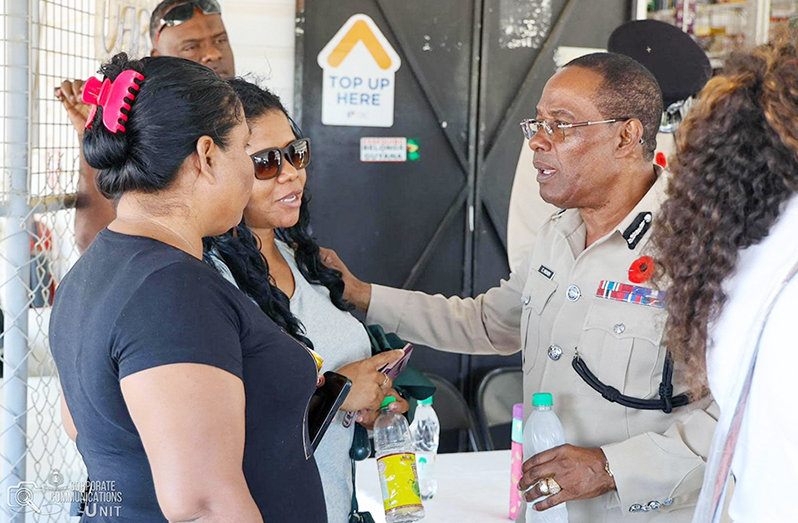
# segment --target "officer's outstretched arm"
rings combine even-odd
[[[370,324],[380,324],[388,331],[395,332],[404,339],[448,352],[471,354],[500,354],[507,355],[519,352],[521,344],[522,293],[526,283],[529,261],[498,286],[475,298],[447,297],[374,285],[371,285],[371,298],[366,322]]]

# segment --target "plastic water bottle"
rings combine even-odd
[[[415,455],[413,449],[413,441],[407,421],[402,415],[389,411],[389,404],[396,402],[396,398],[390,396],[385,398],[380,407],[380,414],[374,424],[373,432],[377,463],[387,523],[408,523],[420,520],[425,516],[420,494]]]
[[[552,409],[553,399],[551,393],[538,393],[533,395],[533,409],[528,418],[524,430],[524,461],[543,451],[562,445],[566,443],[563,427],[559,419]],[[535,511],[532,505],[546,498],[540,498],[527,504],[526,511],[526,523],[568,523],[568,515],[565,503],[541,512]]]
[[[511,473],[510,494],[509,519],[515,521],[519,513],[522,501],[521,494],[517,487],[522,476],[523,456],[523,403],[513,405],[513,413],[511,439]]]
[[[434,470],[440,435],[440,424],[438,416],[432,406],[433,398],[431,396],[423,400],[419,400],[413,421],[410,426],[410,430],[413,437],[416,455],[421,497],[423,501],[430,499],[437,493],[437,481]]]

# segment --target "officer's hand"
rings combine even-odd
[[[345,287],[343,298],[361,311],[367,311],[370,302],[371,294],[371,285],[361,281],[353,275],[342,261],[335,251],[321,247],[321,258],[323,263],[330,268],[341,272]]]
[[[91,108],[92,107],[82,102],[82,95],[85,82],[81,80],[76,80],[72,81],[66,80],[62,82],[61,86],[55,89],[55,95],[62,103],[71,122],[82,139],[86,123]]]
[[[563,490],[559,492],[534,505],[535,510],[542,511],[567,501],[594,498],[616,489],[614,479],[605,471],[606,457],[600,448],[583,448],[566,444],[535,455],[523,464],[523,475],[519,483],[519,488],[522,492],[534,484],[536,486],[523,496],[527,502],[543,497],[538,482],[547,478],[554,478]]]

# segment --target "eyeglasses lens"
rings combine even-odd
[[[289,148],[289,158],[293,167],[297,169],[303,169],[309,164],[310,156],[309,143],[305,140],[301,140],[292,144]]]
[[[526,140],[531,140],[535,136],[542,126],[539,122],[530,120],[526,120],[521,122],[521,126],[524,136]]]
[[[255,175],[257,179],[263,180],[272,178],[278,175],[281,167],[282,159],[281,152],[276,149],[272,149],[263,153],[262,155],[254,156],[253,159],[255,166]]]
[[[180,5],[176,6],[163,15],[162,21],[164,25],[173,26],[178,25],[189,20],[193,17],[194,8],[194,4],[190,3]]]

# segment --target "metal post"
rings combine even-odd
[[[647,10],[648,4],[648,0],[634,0],[632,10],[632,20],[643,20],[647,19],[648,14]]]
[[[26,430],[28,358],[28,332],[30,237],[27,228],[29,214],[28,195],[28,153],[29,131],[28,125],[30,86],[29,81],[29,23],[28,0],[6,0],[5,33],[6,42],[5,65],[6,84],[4,93],[6,142],[5,147],[6,171],[10,180],[8,191],[8,212],[4,243],[4,266],[6,281],[2,288],[2,303],[5,313],[2,447],[2,499],[6,501],[8,489],[25,480],[27,448]],[[1,519],[10,523],[23,523],[25,514],[21,511],[17,512],[12,509],[10,517]]]
[[[757,0],[749,2],[748,17],[749,21],[748,36],[749,40],[748,47],[761,45],[767,43],[769,39],[769,35],[771,11],[771,0]]]

